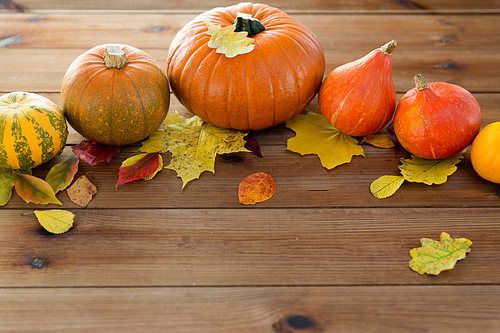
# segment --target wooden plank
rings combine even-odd
[[[397,92],[405,92],[414,87],[413,77],[420,72],[429,82],[442,81],[457,84],[472,92],[500,92],[500,59],[498,55],[499,49],[489,49],[479,52],[469,49],[459,51],[453,50],[443,50],[439,52],[435,50],[422,50],[418,52],[411,50],[399,49],[393,60],[393,77]],[[59,92],[65,71],[74,59],[87,50],[79,49],[36,49],[12,49],[6,48],[0,54],[0,72],[2,76],[0,83],[0,91]],[[325,74],[330,73],[335,67],[359,58],[368,52],[364,49],[330,50],[325,52],[327,63]],[[165,69],[166,49],[148,49],[144,50],[159,62],[161,68]]]
[[[337,209],[333,208],[315,209],[220,209],[99,209],[71,210],[76,214],[74,227],[67,233],[55,236],[44,231],[38,223],[31,209],[11,210],[0,210],[1,231],[0,238],[0,287],[140,286],[190,286],[349,285],[412,284],[416,285],[453,284],[498,284],[500,280],[500,265],[495,264],[500,256],[500,206],[496,208],[472,209],[455,208],[438,210],[421,208],[407,209]],[[455,238],[465,237],[473,242],[471,253],[452,270],[443,272],[437,276],[421,276],[408,268],[409,250],[420,246],[420,238],[438,239],[443,230]]]
[[[326,14],[322,15],[304,14],[293,14],[297,19],[314,31],[325,50],[359,48],[368,52],[395,38],[399,44],[395,56],[399,53],[399,49],[434,49],[438,51],[451,49],[468,48],[480,49],[497,48],[500,43],[500,15],[424,15],[418,14],[396,15],[392,14],[378,15],[362,15]],[[96,45],[112,42],[123,42],[142,49],[160,48],[167,49],[178,30],[195,17],[195,14],[160,14],[150,13],[134,14],[128,13],[122,14],[102,12],[103,13],[82,14],[52,13],[0,14],[0,30],[2,34],[0,44],[10,48],[71,48],[88,49]]]
[[[342,332],[363,333],[370,332],[493,333],[500,331],[500,317],[499,312],[500,286],[442,286],[426,287],[404,286],[372,286],[368,287],[234,288],[160,288],[6,289],[0,290],[0,332],[194,332],[241,333],[266,332],[274,333],[295,332],[317,333],[322,332]]]
[[[275,0],[270,0],[265,3],[286,10],[298,10],[302,11],[313,10],[366,10],[375,11],[398,10],[448,10],[499,9],[500,7],[497,1],[491,0],[476,1],[460,0],[415,0],[393,1],[371,0],[357,0],[353,1],[345,0],[328,1],[328,0],[295,1]],[[54,0],[50,1],[30,0],[3,0],[0,4],[0,9],[15,10],[19,11],[64,9],[77,10],[87,10],[91,9],[98,10],[170,10],[174,9],[189,10],[207,10],[214,7],[235,5],[235,2],[230,0],[221,0],[209,2],[195,2],[187,0],[177,1],[162,1],[144,0],[139,3],[131,0],[109,1],[103,1],[91,0],[83,2],[81,1],[70,1]]]

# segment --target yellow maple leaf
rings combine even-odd
[[[421,275],[425,273],[434,275],[438,275],[442,271],[454,268],[457,261],[462,259],[471,251],[470,247],[473,243],[469,240],[464,238],[457,239],[453,239],[446,232],[442,232],[440,238],[439,242],[431,239],[423,238],[421,240],[422,247],[411,249],[410,254],[413,259],[409,263],[409,267]]]
[[[55,210],[34,211],[35,214],[39,222],[45,230],[46,229],[49,233],[60,234],[67,232],[73,225],[74,219],[74,214],[68,211],[55,209]]]
[[[370,186],[370,190],[373,196],[380,199],[386,198],[393,195],[401,186],[405,180],[403,176],[393,176],[387,175],[389,176],[383,176],[374,181]]]
[[[387,134],[373,134],[367,136],[363,138],[362,142],[365,143],[372,145],[378,148],[390,148],[395,147],[395,143],[391,140]]]
[[[287,149],[302,155],[309,154],[317,154],[323,166],[329,170],[339,165],[350,162],[353,156],[358,155],[364,156],[363,148],[359,145],[357,140],[350,136],[341,132],[335,128],[326,120],[322,114],[309,112],[305,115],[300,114],[286,122],[286,126],[296,132],[296,136],[287,140]]]
[[[247,36],[247,32],[234,32],[236,26],[232,25],[224,27],[212,24],[210,21],[206,20],[204,22],[208,29],[206,33],[211,36],[208,45],[211,48],[215,48],[217,53],[221,53],[226,55],[226,57],[231,58],[239,54],[243,54],[251,52],[254,48],[254,39]]]
[[[457,169],[456,165],[462,160],[465,150],[447,159],[431,160],[420,158],[412,155],[412,159],[401,159],[402,164],[399,168],[406,181],[419,182],[429,185],[436,184],[442,184],[447,181],[447,177],[453,174]]]
[[[150,147],[157,148],[162,145],[165,147],[164,152],[168,151],[172,153],[172,158],[170,163],[166,168],[176,171],[178,176],[183,180],[183,188],[190,181],[198,178],[205,171],[215,172],[214,168],[216,155],[223,154],[247,151],[244,138],[246,133],[238,131],[221,128],[205,122],[196,116],[189,118],[184,118],[176,112],[173,114],[168,114],[164,123],[164,127],[158,131],[162,133],[156,135],[144,142],[140,150],[147,153]],[[150,140],[155,141],[162,141],[160,142],[150,142]]]

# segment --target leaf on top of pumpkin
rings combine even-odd
[[[412,155],[412,159],[401,159],[402,164],[399,168],[406,181],[423,183],[428,185],[437,184],[442,184],[447,181],[447,177],[453,174],[457,169],[456,165],[463,159],[465,150],[447,159],[431,160],[420,158]]]
[[[243,54],[251,52],[255,47],[253,38],[247,37],[248,32],[234,32],[237,26],[231,25],[224,27],[213,24],[209,21],[205,19],[204,23],[208,29],[206,33],[211,36],[208,45],[211,48],[215,48],[217,53],[225,54],[226,57],[231,58],[239,54]]]
[[[15,184],[16,193],[27,203],[31,202],[37,204],[53,204],[62,205],[62,203],[57,199],[53,190],[49,184],[44,180],[38,178],[34,176],[23,174],[17,174]]]
[[[50,170],[45,179],[47,183],[51,186],[55,193],[63,190],[70,185],[73,180],[76,173],[78,170],[79,158],[76,154],[71,154],[67,159],[53,166]]]
[[[391,148],[395,147],[395,146],[394,142],[390,139],[388,135],[384,134],[373,134],[367,136],[362,139],[362,143],[366,143],[374,146],[378,148]]]
[[[374,181],[370,186],[370,190],[373,196],[380,199],[386,198],[393,195],[401,186],[405,180],[403,176],[394,176],[386,175],[388,176],[383,176]]]
[[[76,180],[72,186],[67,189],[67,194],[70,200],[84,209],[88,205],[92,198],[97,192],[97,189],[84,174]]]
[[[73,153],[86,162],[92,166],[96,165],[99,162],[106,161],[109,163],[112,157],[116,155],[120,152],[120,146],[112,146],[100,144],[92,141],[82,141],[81,143],[73,147]]]
[[[425,273],[435,275],[437,275],[444,270],[453,269],[457,261],[462,259],[471,251],[470,247],[473,243],[469,240],[464,238],[457,239],[453,239],[446,232],[442,232],[440,238],[439,242],[431,239],[423,238],[421,240],[422,247],[411,249],[410,254],[413,259],[409,263],[409,267],[413,270],[422,275]]]
[[[276,191],[276,185],[274,180],[271,175],[262,172],[258,172],[248,176],[242,180],[239,185],[238,192],[239,202],[243,204],[253,204],[265,201],[269,199],[273,196]]]
[[[34,211],[34,212],[41,226],[49,232],[55,234],[61,234],[67,232],[73,225],[75,215],[71,212],[64,210],[60,210],[54,209],[56,210]]]
[[[14,187],[16,178],[16,177],[15,173],[14,175],[11,170],[4,169],[0,169],[0,206],[2,206],[6,205],[9,201],[12,195],[12,191]]]
[[[164,123],[166,125],[158,132],[163,132],[163,134],[154,136],[153,140],[158,141],[160,137],[164,142],[167,151],[172,153],[171,162],[166,168],[176,171],[178,176],[183,180],[183,188],[190,181],[198,178],[205,171],[215,172],[214,166],[215,160],[217,154],[225,154],[246,151],[244,137],[246,134],[239,131],[226,129],[217,127],[202,120],[196,116],[189,118],[184,118],[176,112],[173,114],[168,114]],[[146,147],[158,147],[159,143],[149,144],[148,139],[144,144],[140,151],[150,153]]]
[[[300,114],[286,122],[286,126],[296,132],[296,136],[287,140],[287,149],[302,155],[309,154],[317,154],[323,166],[329,170],[339,165],[350,162],[353,156],[358,155],[364,156],[363,149],[355,138],[341,132],[335,128],[326,120],[322,114],[309,112],[305,115]]]
[[[158,153],[145,153],[133,156],[123,161],[119,169],[119,178],[115,186],[116,188],[125,183],[140,179],[151,180],[163,167],[163,160],[161,155],[157,152]]]

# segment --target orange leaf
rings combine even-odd
[[[254,204],[258,202],[262,202],[267,200],[273,196],[276,191],[276,185],[274,180],[269,174],[258,172],[246,177],[240,184],[238,194],[239,198],[239,202],[243,204]]]

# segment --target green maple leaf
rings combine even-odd
[[[431,239],[423,238],[421,240],[422,247],[411,249],[410,254],[413,259],[409,263],[409,267],[421,275],[425,273],[434,275],[438,275],[442,270],[449,270],[453,268],[458,260],[465,258],[466,254],[471,251],[470,247],[473,243],[469,240],[464,238],[456,239],[452,239],[449,234],[442,231],[439,242]]]
[[[456,165],[462,160],[465,150],[446,159],[433,160],[423,159],[412,155],[412,159],[401,159],[402,164],[399,168],[406,181],[419,182],[429,185],[436,184],[442,184],[447,181],[447,177],[453,174],[457,169]]]
[[[287,149],[302,155],[309,154],[316,154],[325,168],[330,169],[342,164],[350,162],[353,156],[358,155],[364,156],[363,148],[359,145],[357,140],[350,136],[341,132],[335,128],[326,120],[322,114],[312,112],[308,112],[307,115],[298,115],[287,122],[286,126],[296,132],[296,136],[287,141]]]
[[[183,188],[188,182],[198,178],[205,171],[209,171],[215,174],[215,159],[218,154],[224,154],[238,152],[249,152],[245,147],[245,142],[244,138],[246,133],[217,127],[211,124],[205,122],[196,116],[189,118],[184,118],[177,113],[167,115],[163,129],[156,131],[159,132],[143,143],[140,151],[148,153],[157,152],[159,147],[163,147],[163,152],[168,151],[172,153],[172,158],[170,163],[166,168],[176,171],[178,176],[183,180]],[[148,151],[153,148],[157,151]]]

